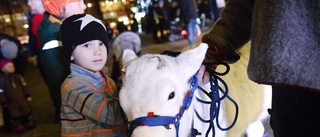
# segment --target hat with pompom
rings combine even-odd
[[[79,45],[87,42],[93,40],[99,40],[104,43],[107,48],[108,48],[107,32],[106,28],[102,22],[98,19],[88,14],[75,14],[65,19],[60,27],[61,39],[63,47],[64,54],[67,60],[71,61],[70,60],[71,55],[75,48]]]
[[[141,52],[141,40],[139,36],[139,35],[134,32],[130,31],[125,31],[127,32],[122,32],[121,34],[117,36],[115,40],[113,41],[112,46],[113,55],[115,55],[117,61],[119,61],[121,58],[124,50],[126,49],[130,49],[134,51],[135,53],[139,55]]]
[[[2,56],[7,59],[15,59],[17,57],[18,53],[18,45],[12,41],[9,40],[7,41],[0,45],[2,46],[0,47]]]
[[[14,63],[10,60],[6,59],[1,59],[0,64],[1,69],[3,67],[8,63]]]

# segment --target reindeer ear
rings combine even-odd
[[[159,62],[157,66],[157,69],[160,69],[167,66],[167,62],[162,58],[158,56],[155,57],[157,58]]]
[[[193,49],[186,51],[182,53],[178,56],[177,56],[176,60],[177,60],[180,71],[184,73],[181,74],[185,74],[185,76],[189,77],[193,76],[197,72],[201,65],[205,57],[206,52],[208,48],[208,45],[205,43],[201,43],[199,46]]]
[[[134,51],[130,49],[125,49],[122,56],[122,62],[123,66],[126,66],[127,63],[137,58],[138,58],[138,57]]]

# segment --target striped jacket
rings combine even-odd
[[[94,73],[83,68],[75,64],[71,63],[70,67],[71,73],[64,82],[61,87],[61,98],[62,102],[61,107],[61,136],[92,136],[115,137],[121,137],[126,135],[127,127],[126,119],[124,114],[120,106],[119,102],[118,93],[114,82],[111,78],[107,77],[107,68],[105,68],[99,73]]]

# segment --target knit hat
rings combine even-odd
[[[1,68],[5,66],[6,64],[11,62],[12,64],[12,61],[7,59],[2,59],[0,62],[0,66]]]
[[[68,3],[73,2],[80,1],[78,0],[42,0],[43,5],[46,11],[56,16],[60,16],[61,12],[60,14],[60,8],[61,8],[67,5]]]
[[[118,36],[117,36],[112,45],[113,54],[116,58],[117,62],[122,56],[123,52],[125,49],[129,49],[133,50],[136,54],[140,54],[141,52],[141,40],[139,36],[135,32],[129,31],[125,31],[127,32],[123,32]]]
[[[18,52],[18,48],[17,44],[12,41],[8,41],[4,43],[3,43],[0,48],[1,48],[1,53],[4,58],[9,59],[13,59],[17,57]]]
[[[71,55],[75,48],[79,45],[92,40],[99,40],[104,43],[107,48],[108,48],[107,32],[106,28],[102,22],[98,19],[88,14],[77,14],[69,17],[64,20],[60,28],[61,35],[61,39],[63,47],[64,54],[67,60],[71,61],[70,60]]]

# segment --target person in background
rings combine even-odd
[[[42,22],[45,10],[44,8],[41,0],[28,0],[28,4],[31,10],[25,14],[28,20],[28,24],[29,26],[28,31],[29,41],[27,47],[29,52],[30,58],[34,64],[36,64],[42,75],[42,73],[43,73],[39,59],[39,51],[41,47],[39,36],[37,31],[40,24]]]
[[[207,2],[206,2],[203,0],[197,0],[197,6],[198,4],[197,10],[198,8],[197,12],[198,10],[198,15],[200,18],[201,24],[201,28],[207,27],[206,26],[206,20],[208,16],[209,10]]]
[[[15,72],[23,76],[24,76],[25,72],[25,67],[27,62],[26,60],[26,56],[21,43],[20,42],[16,37],[12,36],[2,33],[0,33],[0,51],[1,49],[0,56],[0,60],[3,59],[7,59],[12,60],[15,66],[16,67]]]
[[[19,133],[23,132],[25,128],[31,129],[34,128],[34,124],[32,120],[31,113],[31,108],[29,104],[32,100],[32,98],[29,91],[27,87],[27,84],[22,76],[16,73],[15,72],[15,68],[13,63],[11,60],[3,59],[0,61],[0,65],[2,72],[0,75],[1,87],[1,92],[2,96],[0,101],[4,110],[9,112],[9,117],[5,117],[5,123],[6,129],[10,129],[12,125],[13,125],[17,132]],[[12,120],[13,124],[10,123]]]
[[[169,21],[176,21],[178,17],[179,19],[177,20],[180,20],[180,8],[177,1],[175,0],[171,2],[169,7],[168,9],[168,13]]]
[[[152,3],[153,4],[149,6],[148,16],[148,20],[147,20],[149,24],[147,24],[149,29],[153,32],[152,33],[153,39],[155,43],[161,43],[167,41],[167,39],[165,35],[165,30],[169,29],[169,18],[165,9],[164,10],[164,5],[163,0],[153,0]],[[158,35],[159,34],[161,35]]]
[[[64,54],[67,60],[71,62],[70,67],[71,72],[61,86],[62,99],[61,116],[61,136],[92,136],[115,137],[126,137],[127,129],[127,124],[125,115],[119,103],[119,94],[115,82],[108,76],[108,72],[105,64],[107,60],[108,44],[106,28],[101,21],[88,14],[78,14],[69,17],[63,21],[61,28],[61,39],[62,41]]]
[[[2,121],[1,129],[1,133],[7,133],[11,131],[13,126],[12,126],[10,114],[7,103],[6,98],[5,92],[4,92],[6,89],[6,83],[8,82],[6,78],[5,80],[4,73],[2,70],[0,72],[0,108],[1,106],[0,111],[3,114],[0,114],[0,116],[2,116],[0,120]],[[3,60],[5,59],[1,59],[0,61]],[[1,66],[0,68],[1,69]]]
[[[188,41],[189,45],[191,45],[195,43],[196,35],[196,28],[197,22],[196,20],[198,16],[197,13],[197,4],[195,0],[178,0],[179,6],[180,4],[182,18],[183,18],[185,23],[187,27],[188,37]]]
[[[228,0],[221,14],[221,18],[217,20],[211,31],[202,37],[202,42],[207,43],[209,46],[206,56],[205,62],[223,62],[231,63],[235,62],[240,58],[237,51],[251,39],[251,50],[248,68],[248,75],[250,79],[260,84],[267,84],[272,86],[272,107],[270,111],[271,117],[270,123],[274,133],[275,137],[319,137],[320,135],[318,124],[320,123],[320,70],[319,72],[320,64],[320,27],[319,23],[320,19],[320,1],[314,1],[310,0],[304,1],[289,0],[282,2],[275,0]],[[209,73],[215,70],[214,66],[207,65],[206,69]]]
[[[38,31],[39,39],[40,37],[41,48],[39,52],[40,60],[39,60],[42,65],[43,75],[44,80],[48,88],[54,105],[56,109],[56,114],[55,121],[58,122],[60,117],[61,97],[60,88],[62,83],[68,74],[70,73],[68,61],[63,57],[62,46],[60,40],[60,26],[63,20],[68,17],[74,14],[79,14],[83,13],[86,8],[83,0],[42,0],[43,5],[46,11],[44,15],[44,19],[39,26]]]
[[[117,86],[118,89],[120,89],[122,85],[122,55],[124,50],[126,49],[130,49],[133,50],[139,57],[141,54],[141,40],[138,34],[134,32],[130,31],[126,31],[117,36],[113,42],[112,43],[112,54],[113,60],[111,77],[115,82]]]

